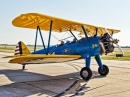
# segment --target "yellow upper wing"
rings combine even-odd
[[[86,24],[72,21],[63,19],[50,16],[42,14],[34,13],[25,13],[27,14],[22,14],[14,19],[12,22],[13,25],[17,27],[28,28],[32,29],[36,29],[37,26],[40,26],[40,29],[43,30],[49,31],[50,27],[50,21],[54,22],[53,23],[52,28],[53,31],[58,32],[71,31],[69,30],[73,31],[77,31],[81,33],[79,34],[83,34],[83,32],[81,26],[84,26],[86,30],[88,35],[90,35],[90,36],[95,34],[96,28],[98,28],[98,35],[100,35],[106,33],[105,29],[103,28],[105,27],[102,27]],[[114,32],[112,33],[116,33],[120,32],[120,30],[112,29],[107,28],[107,29],[110,33]]]

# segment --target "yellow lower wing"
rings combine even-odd
[[[13,63],[26,64],[37,63],[52,62],[59,62],[72,60],[81,58],[81,56],[79,55],[35,55],[32,54],[24,56],[19,56],[15,57],[9,61],[9,63]]]

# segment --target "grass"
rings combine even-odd
[[[0,52],[7,52],[11,53],[15,51],[14,50],[15,46],[4,45],[0,45]]]
[[[14,53],[15,49],[16,46],[12,45],[0,45],[0,52],[3,52]],[[27,46],[30,51],[33,52],[34,48],[34,46],[30,45],[28,46]],[[40,48],[44,48],[41,46],[37,46],[37,50],[42,49]]]
[[[111,54],[101,56],[101,59],[108,60],[115,60],[126,61],[130,61],[130,48],[122,48],[124,52],[124,53],[123,57],[116,57],[116,54],[121,54],[121,53],[116,47],[114,53],[109,53]]]
[[[116,57],[116,54],[121,54],[121,53],[116,47],[114,53],[111,53],[107,55],[103,55],[102,54],[101,59],[106,60],[115,60],[126,61],[130,61],[130,48],[122,48],[124,52],[124,56],[122,57]],[[14,53],[15,47],[16,46],[10,45],[0,45],[0,52],[3,52]],[[31,52],[34,50],[34,46],[28,45],[30,46],[27,46]],[[37,50],[43,48],[42,46],[37,46]]]

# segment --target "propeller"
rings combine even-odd
[[[105,28],[107,34],[108,32],[108,34],[111,38],[113,43],[116,44],[117,48],[122,52],[123,55],[124,53],[122,49],[119,45],[119,43],[118,45],[119,40],[113,38],[107,29]]]

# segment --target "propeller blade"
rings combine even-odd
[[[117,47],[122,53],[123,55],[124,53],[122,49],[119,45],[118,43],[115,43]],[[107,29],[105,28],[106,31],[112,39],[114,41],[115,40],[111,35]]]
[[[109,31],[105,28],[106,31],[112,39],[114,38],[110,35]]]
[[[116,45],[118,48],[122,53],[123,55],[124,53],[122,49],[117,42]]]

